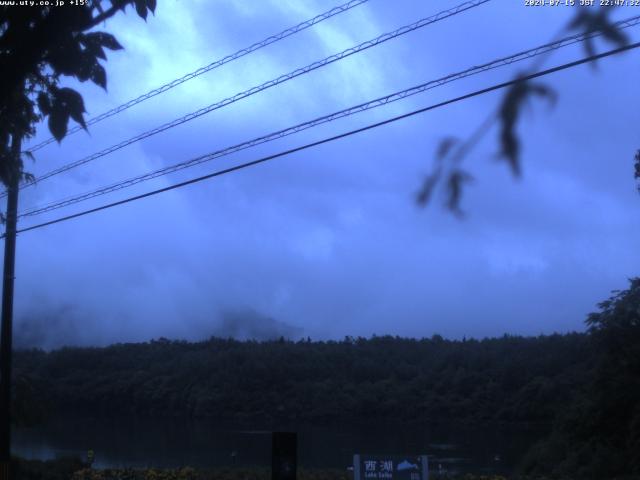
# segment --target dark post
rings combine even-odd
[[[272,480],[295,480],[297,467],[297,434],[294,432],[272,432]]]
[[[11,445],[10,436],[11,424],[10,420],[11,384],[12,334],[13,300],[15,268],[15,258],[19,177],[19,172],[17,167],[8,187],[7,211],[6,220],[2,302],[0,334],[0,480],[9,480],[10,476]],[[13,160],[17,166],[21,152],[21,138],[13,135],[12,142],[12,148]]]

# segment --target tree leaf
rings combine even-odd
[[[436,152],[436,160],[441,161],[448,155],[451,150],[455,145],[459,144],[460,140],[455,137],[447,137],[442,139],[440,143]]]
[[[554,104],[556,96],[554,91],[545,85],[532,83],[527,81],[522,81],[516,83],[510,87],[505,96],[499,110],[499,119],[501,123],[501,131],[500,136],[501,150],[499,155],[508,161],[514,175],[519,177],[520,171],[519,155],[520,153],[520,143],[515,131],[516,126],[522,108],[530,96],[535,95],[548,98]]]
[[[88,35],[82,34],[78,36],[79,41],[83,44],[87,52],[91,54],[94,57],[106,60],[106,56],[101,43],[100,39],[95,34],[101,32],[94,32],[94,34],[87,34]]]
[[[450,210],[459,215],[464,215],[460,207],[463,185],[474,180],[470,174],[460,169],[454,169],[449,175],[447,182],[448,197],[447,206]]]
[[[107,77],[106,72],[103,66],[99,64],[95,64],[93,68],[90,79],[96,84],[100,86],[105,90],[107,89]]]
[[[624,46],[629,44],[629,38],[622,30],[618,28],[610,21],[609,16],[612,10],[611,8],[602,8],[595,10],[584,8],[577,14],[568,26],[569,30],[577,30],[586,33],[601,32],[604,39],[618,46]],[[592,56],[595,54],[594,37],[587,37],[584,42],[584,48],[587,55]],[[591,62],[592,67],[596,69],[596,62]]]
[[[74,75],[82,82],[86,81],[90,79],[94,68],[98,63],[96,56],[92,54],[89,50],[84,50],[82,54],[81,58],[75,67]]]
[[[437,184],[440,179],[442,171],[442,167],[440,164],[431,174],[426,176],[424,180],[421,188],[418,192],[416,196],[416,202],[418,205],[423,207],[427,205],[433,195],[433,193]]]
[[[147,13],[147,9],[146,0],[134,0],[134,2],[137,14],[146,21]]]
[[[69,116],[86,130],[86,124],[82,114],[86,112],[82,96],[76,91],[70,88],[61,88],[56,95],[56,102],[60,100],[62,108],[66,108]]]
[[[69,119],[69,112],[65,109],[58,108],[54,106],[49,116],[48,125],[51,132],[55,139],[59,142],[63,139],[67,132],[67,126]]]
[[[102,47],[95,45],[97,46],[92,46],[87,48],[87,52],[88,50],[94,57],[99,58],[103,60],[107,59],[106,55]]]
[[[123,46],[118,42],[114,36],[108,33],[104,32],[93,32],[85,35],[90,41],[95,42],[100,45],[111,50],[122,50]]]
[[[629,44],[629,39],[627,35],[621,30],[617,28],[610,24],[603,26],[603,36],[611,42],[619,46],[625,46]]]
[[[22,176],[24,181],[30,184],[35,184],[36,182],[36,177],[31,173],[27,172],[23,172]]]
[[[39,92],[37,99],[37,103],[41,113],[45,116],[49,114],[51,110],[51,100],[49,96],[44,92]]]
[[[35,157],[31,151],[28,150],[23,152],[23,154],[29,158],[32,162],[34,162],[36,161]]]
[[[157,4],[156,0],[147,0],[147,5],[149,10],[153,13],[155,13],[156,5]]]

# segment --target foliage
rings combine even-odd
[[[569,334],[527,338],[507,336],[497,339],[450,341],[438,336],[420,340],[394,337],[346,338],[342,341],[313,342],[309,340],[258,342],[215,338],[197,343],[162,339],[141,344],[119,344],[104,348],[66,348],[50,352],[36,350],[15,352],[16,376],[30,383],[32,392],[47,391],[48,413],[53,415],[67,412],[101,416],[202,417],[268,422],[284,420],[327,421],[365,421],[371,418],[403,421],[518,422],[550,422],[576,392],[592,367],[587,335]],[[20,401],[29,401],[25,392]]]
[[[32,137],[35,133],[35,124],[41,120],[48,119],[48,128],[59,142],[66,135],[68,121],[72,119],[86,129],[84,117],[85,110],[83,98],[76,90],[60,86],[62,77],[72,77],[82,82],[90,81],[106,89],[107,79],[105,70],[99,61],[107,59],[104,49],[117,50],[123,48],[111,34],[92,30],[97,26],[128,6],[133,5],[140,17],[145,18],[149,11],[155,11],[156,0],[95,0],[71,7],[60,8],[52,6],[36,7],[0,6],[0,123],[0,179],[6,186],[16,175],[27,180],[33,179],[24,173],[22,159],[16,157],[11,151],[11,139]]]
[[[442,140],[437,150],[432,173],[426,176],[415,200],[419,206],[425,206],[433,196],[433,192],[440,183],[444,185],[446,196],[445,206],[452,212],[460,216],[462,212],[460,205],[464,185],[472,178],[468,173],[460,169],[460,164],[483,135],[487,133],[493,121],[499,122],[499,151],[498,156],[507,162],[514,176],[518,177],[521,173],[521,144],[517,128],[522,111],[530,98],[539,97],[545,98],[555,103],[556,95],[553,89],[545,84],[522,80],[514,83],[507,89],[496,112],[492,112],[487,120],[464,143],[456,139],[454,143],[449,137]],[[629,45],[629,37],[611,22],[610,15],[616,9],[607,7],[593,8],[576,7],[578,12],[563,30],[567,32],[576,30],[580,33],[600,33],[603,40],[619,47]],[[583,43],[587,56],[595,56],[594,35],[589,35]],[[529,70],[518,75],[516,81],[536,72],[541,63],[535,63]],[[640,178],[640,157],[636,154],[635,179]],[[443,168],[444,159],[450,168]]]
[[[566,475],[573,474],[585,479],[622,478],[626,475],[632,478],[640,477],[640,278],[630,279],[630,287],[626,290],[617,292],[609,299],[599,304],[600,311],[589,315],[587,322],[597,363],[589,382],[584,391],[557,420],[553,434],[534,448],[524,466],[525,471],[534,472],[552,469],[553,473]]]
[[[19,461],[24,465],[30,465],[31,473],[16,478],[28,480],[68,480],[259,480],[267,480],[271,478],[271,472],[269,468],[259,467],[253,467],[198,469],[187,467],[172,469],[92,469],[82,465],[78,460],[65,459],[44,462],[36,461]],[[296,477],[301,480],[353,480],[352,472],[340,469],[314,469],[298,468]],[[429,476],[435,480],[550,480],[546,477],[536,476],[520,476],[507,478],[499,475],[481,475],[465,474],[460,476],[440,475],[434,473]],[[565,480],[572,479],[577,477],[566,477]],[[21,474],[27,472],[22,469]]]
[[[500,155],[505,158],[508,162],[514,175],[520,176],[520,146],[515,129],[522,109],[529,97],[536,95],[541,97],[545,97],[554,101],[555,99],[555,94],[548,86],[527,81],[521,81],[516,83],[508,90],[500,107],[499,112],[499,116],[501,127],[501,135],[500,137],[501,149]]]

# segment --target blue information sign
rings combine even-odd
[[[428,480],[428,460],[426,455],[417,456],[413,455],[402,456],[398,455],[365,455],[355,454],[353,460],[354,480]]]

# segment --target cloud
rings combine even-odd
[[[524,179],[515,182],[505,165],[495,160],[497,132],[494,128],[477,146],[465,165],[477,179],[462,199],[468,217],[462,222],[441,211],[437,202],[420,211],[412,200],[440,138],[453,134],[465,138],[497,106],[499,94],[478,98],[212,180],[20,235],[16,287],[16,337],[22,345],[99,344],[164,337],[200,339],[216,333],[261,338],[304,335],[319,338],[377,334],[468,336],[544,333],[582,329],[585,315],[640,269],[635,247],[640,239],[638,200],[630,169],[638,138],[629,132],[636,114],[632,104],[639,75],[630,56],[602,63],[599,75],[580,68],[550,78],[561,98],[553,112],[534,104],[519,126],[523,142]],[[51,201],[199,155],[366,100],[548,41],[569,16],[508,4],[491,4],[368,51],[144,141],[20,193],[22,207]],[[82,84],[87,106],[94,114],[329,8],[325,2],[273,2],[164,2],[146,25],[130,13],[108,25],[127,49],[109,56],[109,94]],[[36,175],[363,40],[436,12],[433,4],[401,0],[397,3],[372,2],[164,94],[75,136],[37,153]],[[451,85],[384,108],[327,125],[33,220],[41,221],[163,186],[309,142],[513,77],[522,65]],[[576,49],[553,57],[559,61],[582,53]]]
[[[213,336],[225,338],[229,337],[243,340],[247,339],[258,340],[272,340],[282,338],[295,340],[299,339],[303,332],[302,328],[296,327],[261,314],[251,309],[244,309],[242,310],[233,310],[223,312],[221,316],[222,320],[220,326],[212,331]]]

